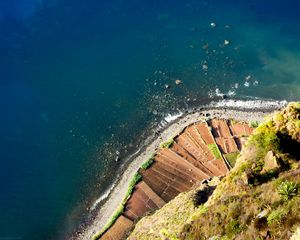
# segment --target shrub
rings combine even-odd
[[[145,170],[151,167],[151,166],[154,162],[154,158],[155,154],[153,154],[142,164],[141,169]]]
[[[279,224],[280,223],[283,216],[287,214],[287,211],[283,208],[279,208],[273,211],[268,215],[267,220],[268,225],[271,225],[273,223]]]
[[[297,195],[298,190],[297,185],[297,184],[292,182],[286,181],[284,181],[279,185],[278,190],[279,195],[281,195],[283,199],[287,201],[288,200]]]
[[[214,144],[209,144],[207,145],[209,149],[213,155],[216,159],[221,159],[221,154],[217,145],[218,144],[212,143]]]
[[[174,139],[170,138],[172,139],[169,139],[166,141],[160,144],[160,147],[163,148],[169,148],[173,145],[174,141]]]
[[[259,122],[257,121],[250,121],[249,123],[249,127],[253,128],[257,128],[259,126]]]
[[[226,227],[226,235],[230,237],[231,238],[232,238],[236,235],[240,233],[243,229],[239,222],[236,220],[232,220]]]

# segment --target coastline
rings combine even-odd
[[[183,114],[169,123],[161,130],[159,135],[157,136],[147,145],[147,139],[143,148],[139,150],[136,157],[127,165],[122,173],[118,175],[118,180],[116,180],[111,192],[105,193],[106,195],[104,204],[98,208],[96,208],[97,212],[89,224],[86,225],[84,229],[71,238],[80,240],[87,239],[92,239],[95,234],[101,230],[122,200],[127,190],[128,183],[146,159],[159,147],[160,143],[174,137],[184,130],[184,128],[196,122],[213,118],[234,119],[240,121],[244,121],[248,122],[253,121],[261,121],[265,115],[283,106],[286,102],[279,102],[273,105],[268,104],[263,101],[255,105],[251,104],[243,107],[236,105],[228,104],[228,101],[220,101],[217,106],[215,103],[207,106],[199,110]]]

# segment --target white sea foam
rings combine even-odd
[[[247,81],[245,81],[244,85],[245,87],[249,87],[250,85],[251,84]]]
[[[90,208],[90,211],[93,211],[101,202],[107,198],[115,186],[117,182],[117,180],[115,180],[108,189],[94,202]]]
[[[286,106],[288,102],[284,100],[282,101],[261,100],[245,100],[247,101],[239,100],[233,100],[229,99],[231,100],[222,100],[217,102],[215,101],[210,103],[209,106],[212,107],[222,108],[223,107],[235,108],[252,109],[271,109],[280,108]]]
[[[174,115],[168,114],[167,115],[164,119],[167,123],[169,123],[175,120],[181,116],[182,116],[182,114],[184,113],[180,112],[179,113]]]
[[[228,92],[226,93],[221,92],[219,88],[216,88],[215,92],[215,96],[222,97],[226,95],[228,96],[232,96],[236,95],[236,93],[234,89],[228,90]]]

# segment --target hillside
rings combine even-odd
[[[216,240],[239,239],[254,239],[258,240],[265,239],[299,239],[300,215],[300,199],[298,195],[300,184],[300,169],[299,165],[300,155],[300,103],[289,103],[286,108],[267,117],[263,123],[258,126],[248,140],[237,160],[235,166],[226,177],[222,179],[215,189],[214,185],[218,180],[201,184],[190,191],[179,195],[153,214],[143,218],[138,222],[128,239],[168,239],[172,240],[183,239],[205,239]],[[207,199],[213,190],[212,195]]]

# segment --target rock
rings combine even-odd
[[[264,159],[264,166],[261,172],[262,173],[269,172],[267,171],[278,169],[280,166],[277,161],[277,159],[273,152],[271,151],[269,151],[266,155]]]
[[[254,176],[252,172],[250,171],[252,170],[246,169],[248,170],[244,170],[246,171],[242,174],[241,179],[245,185],[253,184],[254,182]]]
[[[251,79],[253,77],[251,75],[247,75],[245,78],[246,81],[247,79],[247,81]]]
[[[204,44],[202,47],[202,49],[207,50],[209,48],[209,44],[207,43],[208,44]]]
[[[167,89],[171,88],[170,87],[170,85],[166,84],[165,87]]]
[[[211,22],[210,25],[213,29],[214,28],[216,27],[216,23],[215,22]]]
[[[206,71],[208,70],[208,65],[207,64],[203,64],[202,67],[203,70]]]
[[[230,42],[229,41],[225,39],[224,42],[224,44],[225,46],[230,44]]]
[[[178,85],[179,85],[183,82],[181,80],[177,79],[176,81],[175,79],[175,84]]]
[[[259,218],[263,218],[267,216],[269,212],[269,211],[270,210],[266,209],[264,210],[257,215],[256,217]]]

